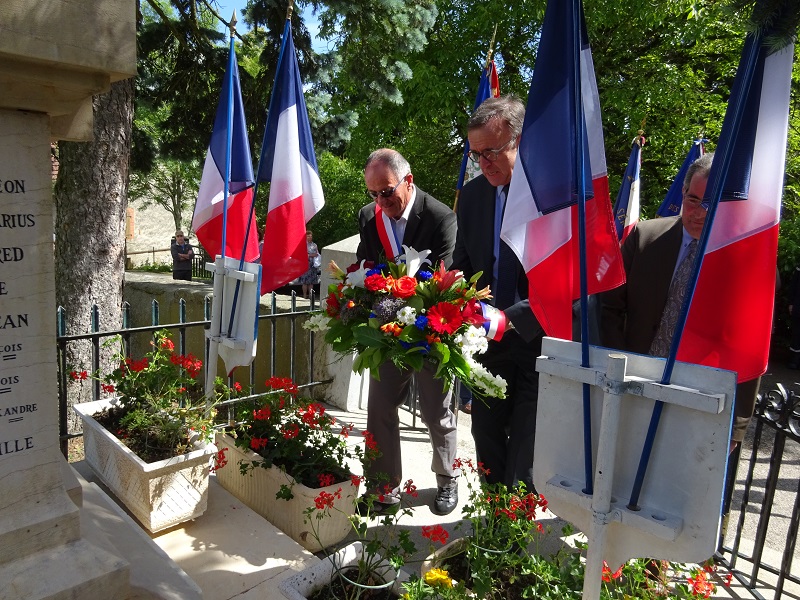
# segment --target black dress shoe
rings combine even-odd
[[[451,486],[449,487],[439,487],[433,504],[433,513],[440,515],[446,515],[452,512],[456,507],[458,503],[458,490],[457,486]]]
[[[379,516],[396,514],[399,510],[400,506],[400,502],[390,503],[381,502],[375,499],[371,504],[363,495],[358,501],[356,507],[356,513],[363,517],[379,517]]]

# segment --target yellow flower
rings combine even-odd
[[[448,572],[444,569],[434,568],[424,574],[424,582],[431,586],[436,587],[442,585],[445,587],[451,588],[453,584]]]

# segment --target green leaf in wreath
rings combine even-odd
[[[424,339],[424,335],[422,331],[413,324],[404,327],[398,339],[402,341],[412,343]]]
[[[419,315],[424,307],[424,299],[417,294],[407,299],[407,305],[416,310]]]
[[[404,362],[411,368],[417,371],[421,370],[424,364],[424,356],[421,352],[422,349],[420,347],[420,351],[416,351],[416,348],[411,349],[406,353]]]
[[[364,325],[353,328],[353,337],[358,344],[369,347],[370,346],[385,346],[387,343],[386,335],[380,330]]]

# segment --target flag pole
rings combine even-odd
[[[254,213],[257,186],[256,182],[249,212],[247,224],[245,230],[245,234],[242,246],[239,264],[239,271],[243,270],[244,266],[247,246]],[[241,284],[241,280],[237,279],[235,286],[227,331],[227,337],[231,336],[233,329]],[[231,40],[231,52],[233,52],[233,37],[235,34],[235,27],[237,22],[235,9],[230,20]],[[231,120],[229,134],[231,134],[232,126]],[[228,186],[228,179],[224,184]],[[229,143],[228,150],[232,147]],[[223,242],[223,248],[225,248],[224,241]],[[257,306],[256,311],[259,311]]]
[[[482,101],[482,94],[481,94],[484,77],[488,78],[488,70],[492,62],[494,51],[494,47],[498,25],[496,22],[490,43],[485,65],[482,71],[473,112],[476,110]],[[465,141],[464,151],[457,181],[457,185],[453,207],[453,211],[456,211],[461,189],[463,187],[469,156],[469,141],[467,137]],[[487,80],[487,85],[492,85]],[[491,97],[491,90],[488,95]]]
[[[265,157],[268,132],[266,125],[265,128],[261,149],[259,156],[259,160],[256,171],[256,175],[255,188],[253,198],[254,203],[259,186],[260,180],[261,167]],[[286,47],[287,35],[283,35],[276,70],[276,75],[280,70],[284,57],[284,52]],[[269,124],[269,116],[271,115],[275,105],[275,91],[273,86],[267,113],[267,124]],[[291,21],[293,10],[293,0],[289,0],[289,4],[287,8],[287,21]],[[266,246],[266,238],[264,242]],[[268,213],[266,218],[269,218]]]
[[[230,38],[228,68],[227,95],[225,175],[223,183],[223,207],[221,255],[215,257],[215,266],[213,292],[214,301],[219,303],[220,310],[213,311],[210,327],[209,354],[206,363],[206,380],[205,384],[206,404],[206,410],[209,412],[213,398],[217,364],[219,356],[219,336],[221,332],[221,309],[224,303],[224,266],[227,238],[227,211],[230,181],[231,167],[233,116],[233,68],[235,24],[236,20],[234,11],[230,25]]]
[[[586,215],[585,208],[586,196],[584,152],[584,119],[583,112],[580,63],[581,59],[581,0],[572,0],[574,17],[573,22],[573,75],[575,84],[574,97],[574,118],[575,126],[576,170],[575,174],[578,194],[577,203],[578,219],[579,261],[581,331],[581,354],[583,367],[589,366],[587,276],[586,253]],[[592,443],[590,393],[591,389],[589,384],[583,383],[583,420],[585,485],[584,492],[589,495],[593,494]]]
[[[757,64],[762,40],[761,36],[752,36],[750,46],[745,48],[746,55],[743,63],[744,69],[742,91],[734,100],[731,123],[731,140],[714,157],[714,164],[719,160],[720,167],[715,173],[715,179],[709,182],[711,191],[704,196],[709,199],[708,213],[698,243],[697,253],[690,278],[688,287],[678,319],[660,384],[666,385],[670,383],[678,349],[701,268],[703,259],[719,202],[722,195],[722,189],[731,165],[736,137],[741,127],[745,107]],[[664,404],[662,401],[656,401],[648,428],[628,507],[633,510],[638,510],[638,502]]]

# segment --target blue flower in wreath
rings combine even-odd
[[[424,330],[428,323],[428,318],[425,316],[419,316],[415,321],[414,325],[420,330]]]
[[[426,281],[430,280],[433,276],[431,272],[426,270],[422,270],[417,273],[417,278],[422,281]]]

